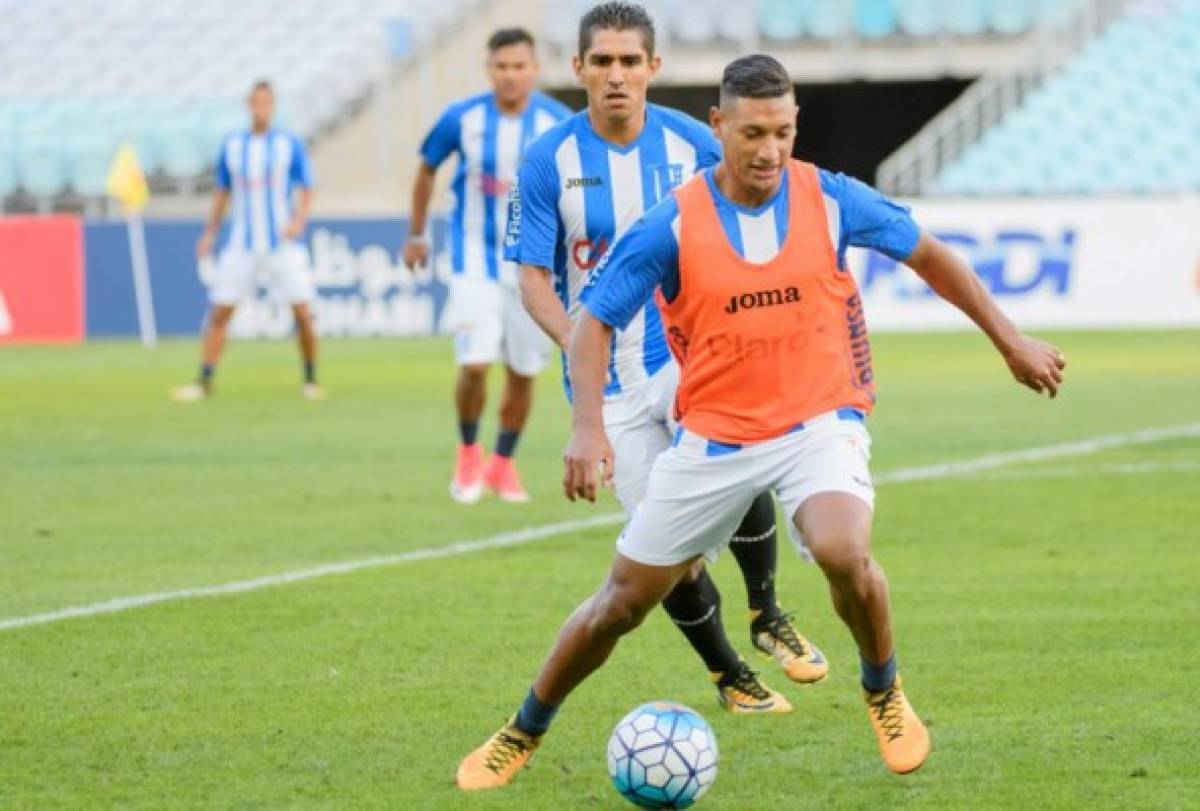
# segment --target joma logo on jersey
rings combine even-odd
[[[790,286],[783,289],[775,289],[744,293],[730,298],[729,302],[724,309],[725,313],[734,314],[741,310],[777,306],[798,302],[802,299],[798,287]]]
[[[580,177],[578,178],[568,178],[566,182],[566,189],[593,187],[597,187],[605,185],[601,177]]]

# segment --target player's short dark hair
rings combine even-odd
[[[520,27],[501,28],[492,33],[487,42],[487,48],[490,54],[502,48],[523,43],[529,45],[531,49],[535,47],[535,39],[529,31]]]
[[[596,30],[637,30],[641,32],[645,49],[648,55],[653,56],[655,49],[655,30],[653,20],[642,6],[618,0],[613,0],[595,6],[583,15],[579,25],[578,54],[581,58],[592,45],[594,34]]]
[[[266,79],[260,79],[255,81],[251,87],[250,95],[253,95],[259,91],[264,90],[274,96],[274,88],[271,82]]]
[[[723,73],[720,89],[720,102],[722,106],[738,98],[751,98],[756,99],[777,98],[794,92],[794,88],[787,72],[783,65],[773,57],[763,54],[755,54],[738,58],[726,66]]]

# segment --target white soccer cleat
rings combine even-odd
[[[169,393],[169,397],[173,402],[182,403],[190,403],[205,399],[211,394],[205,386],[196,382],[173,387]]]
[[[305,383],[302,388],[302,395],[306,400],[313,401],[322,401],[326,399],[326,392],[321,386],[315,383]]]

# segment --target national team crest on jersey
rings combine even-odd
[[[685,178],[684,165],[679,163],[671,163],[664,165],[658,165],[651,167],[655,178],[657,195],[658,199],[661,199],[684,182]]]

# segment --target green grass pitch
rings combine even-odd
[[[1197,670],[1200,642],[1200,439],[1195,434],[960,476],[879,486],[875,549],[890,578],[901,668],[915,706],[932,724],[934,755],[915,776],[891,777],[878,758],[858,692],[854,649],[831,609],[820,573],[782,546],[779,587],[784,604],[831,659],[832,675],[824,684],[797,688],[759,659],[766,678],[797,704],[791,717],[737,718],[721,714],[700,665],[659,611],[619,647],[611,662],[571,698],[529,770],[505,791],[464,797],[452,785],[456,763],[514,710],[563,619],[600,581],[612,554],[616,525],[572,532],[513,547],[370,569],[236,595],[176,601],[123,612],[0,631],[0,809],[383,809],[618,809],[627,806],[609,787],[602,754],[612,725],[638,702],[661,698],[687,703],[713,722],[723,755],[717,780],[702,809],[896,808],[1181,809],[1199,805]],[[547,371],[519,458],[533,504],[455,506],[445,493],[454,439],[451,354],[446,342],[327,342],[321,368],[331,399],[318,405],[300,400],[295,352],[289,343],[233,344],[220,372],[218,397],[189,407],[169,404],[164,393],[194,370],[196,346],[182,341],[148,352],[130,344],[0,349],[0,621],[126,596],[198,587],[454,543],[616,510],[611,495],[599,506],[570,505],[560,496],[561,458],[568,421],[554,369]],[[1069,358],[1068,387],[1053,403],[1015,386],[985,340],[975,335],[879,336],[874,340],[881,401],[872,421],[875,474],[1200,420],[1200,333],[1064,333],[1054,337]],[[751,657],[740,578],[728,555],[714,567],[734,644]]]

